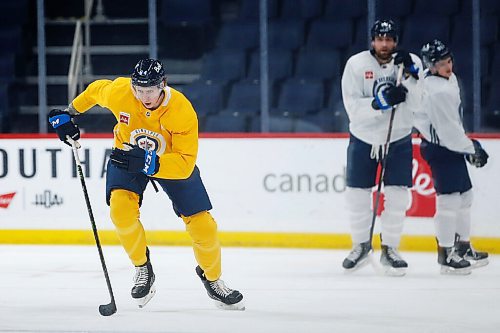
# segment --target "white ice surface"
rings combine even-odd
[[[102,317],[98,312],[98,305],[110,302],[96,247],[89,246],[0,246],[0,332],[229,332],[233,333],[260,332],[329,332],[500,332],[500,256],[493,256],[488,266],[474,270],[470,276],[441,276],[434,253],[402,253],[411,266],[406,277],[389,277],[378,275],[371,264],[352,274],[344,274],[341,263],[348,251],[227,248],[223,249],[223,278],[228,286],[239,290],[244,294],[247,311],[226,311],[217,309],[208,298],[202,285],[194,271],[195,263],[191,247],[151,247],[151,258],[156,275],[157,294],[144,309],[139,309],[130,297],[130,292],[134,270],[121,247],[105,247],[104,252],[119,312],[110,317]]]

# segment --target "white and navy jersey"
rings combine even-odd
[[[450,150],[461,153],[474,153],[474,147],[472,141],[467,137],[461,120],[460,113],[461,102],[460,95],[460,90],[456,76],[453,73],[449,79],[440,76],[432,75],[426,71],[423,87],[423,99],[422,106],[415,114],[415,126],[424,138],[431,143],[437,144]]]
[[[372,145],[382,145],[386,142],[391,111],[385,112],[373,109],[371,104],[377,92],[389,85],[395,85],[397,77],[397,68],[392,61],[386,64],[380,64],[370,51],[364,51],[354,55],[347,61],[341,81],[343,100],[350,122],[349,129],[352,134],[361,140]],[[391,137],[391,142],[397,141],[411,133],[413,125],[413,114],[421,102],[421,83],[410,76],[401,82],[409,91],[405,102],[399,104],[395,113]],[[416,55],[410,54],[419,70],[419,74],[422,78],[422,63]]]

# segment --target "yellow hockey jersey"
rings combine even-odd
[[[160,164],[159,171],[153,177],[168,179],[185,179],[190,176],[195,166],[198,148],[198,122],[196,114],[190,102],[183,94],[168,86],[164,88],[164,100],[156,110],[149,110],[134,96],[130,78],[118,78],[114,80],[97,80],[92,83],[79,95],[72,102],[72,107],[79,113],[83,113],[97,104],[110,110],[116,118],[118,123],[114,126],[114,147],[123,149],[123,143],[138,144],[142,149],[156,150]]]

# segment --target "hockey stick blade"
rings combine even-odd
[[[117,309],[116,305],[114,301],[110,302],[112,303],[101,305],[99,307],[99,313],[103,316],[110,316],[116,313]]]

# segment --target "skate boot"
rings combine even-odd
[[[385,245],[381,245],[381,250],[382,250],[381,254],[380,261],[384,269],[384,274],[391,276],[404,276],[408,267],[407,262],[403,259],[395,248]]]
[[[456,250],[458,255],[471,263],[471,268],[476,268],[484,266],[489,263],[488,258],[488,252],[479,252],[474,249],[470,243],[470,241],[461,241],[459,236],[457,233],[455,244]]]
[[[438,246],[438,262],[441,266],[440,274],[449,275],[467,275],[471,273],[471,266],[470,262],[459,256],[454,247],[444,247]]]
[[[343,268],[350,271],[353,271],[363,266],[368,262],[367,259],[373,252],[370,241],[358,244],[355,244],[353,248],[349,254],[344,260],[342,264]]]
[[[197,274],[200,278],[204,285],[207,291],[208,296],[213,299],[217,307],[222,309],[231,310],[245,310],[243,299],[243,295],[239,291],[228,288],[223,281],[219,279],[214,281],[210,281],[205,277],[204,272],[198,265],[195,270]]]
[[[139,308],[143,308],[151,299],[155,294],[156,290],[154,285],[155,277],[149,257],[149,248],[146,249],[147,262],[143,265],[135,267],[136,271],[134,279],[134,286],[131,291],[132,298],[134,298],[138,304]]]

